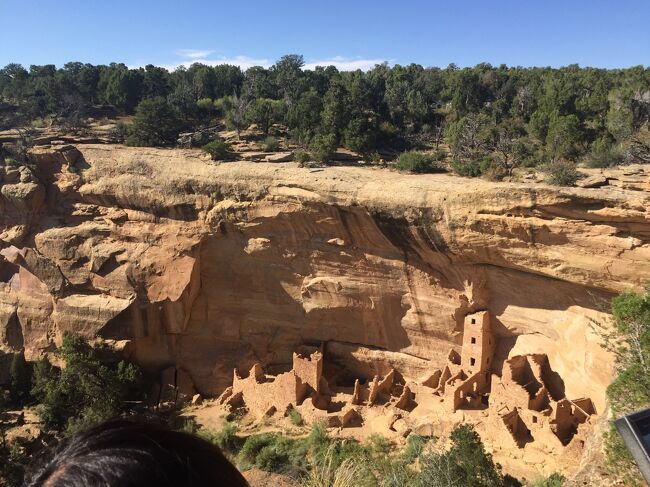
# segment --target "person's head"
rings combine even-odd
[[[33,475],[26,485],[33,487],[130,487],[151,486],[164,487],[205,486],[244,487],[249,486],[244,478],[215,445],[193,435],[172,430],[152,423],[129,420],[112,420],[90,429],[76,436],[63,446],[45,466]]]

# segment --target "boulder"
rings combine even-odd
[[[274,154],[268,155],[264,158],[268,162],[273,162],[277,163],[284,162],[288,162],[293,161],[293,153],[291,152],[280,152]]]

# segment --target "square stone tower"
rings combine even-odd
[[[496,341],[491,329],[490,318],[489,312],[485,311],[481,311],[476,313],[467,315],[464,320],[463,340],[461,358],[461,365],[463,369],[470,376],[478,372],[485,372],[489,371],[492,364]]]

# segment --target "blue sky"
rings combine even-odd
[[[159,0],[0,0],[0,67],[12,61],[26,65],[78,61],[102,64],[114,61],[137,67],[150,63],[171,67],[197,60],[211,64],[230,62],[246,67],[256,64],[269,65],[286,53],[302,53],[309,64],[334,64],[341,68],[367,68],[381,61],[400,64],[417,63],[427,66],[445,66],[452,62],[464,67],[482,62],[528,66],[559,66],[575,63],[585,66],[624,67],[641,64],[650,66],[650,0],[448,0],[444,1],[324,0],[277,1]]]

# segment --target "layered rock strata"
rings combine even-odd
[[[0,362],[23,349],[30,360],[52,351],[66,330],[102,340],[154,373],[170,367],[188,374],[199,393],[216,397],[232,384],[232,369],[248,370],[257,362],[269,371],[289,371],[294,352],[302,346],[327,347],[326,375],[351,388],[356,378],[371,380],[395,369],[405,381],[415,381],[448,360],[450,348],[461,354],[464,317],[482,309],[490,312],[497,372],[513,357],[544,354],[564,381],[568,398],[590,398],[597,412],[605,411],[605,388],[611,376],[612,357],[600,347],[602,332],[607,329],[607,302],[616,292],[640,288],[650,277],[650,174],[643,166],[608,179],[610,185],[593,188],[555,188],[540,184],[493,183],[444,175],[405,175],[387,170],[353,167],[303,169],[294,164],[238,162],[214,165],[198,151],[89,145],[34,148],[27,166],[2,169],[0,183]]]

